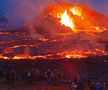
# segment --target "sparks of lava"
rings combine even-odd
[[[68,14],[67,9],[61,16],[61,21],[60,22],[61,24],[66,26],[70,28],[74,31],[75,31],[75,25],[73,20]]]

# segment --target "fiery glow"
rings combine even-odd
[[[60,18],[61,18],[60,22],[62,25],[65,25],[67,27],[71,28],[74,32],[77,32],[77,30],[76,30],[76,26],[75,26],[74,20],[72,17],[69,13],[72,13],[73,15],[76,15],[78,16],[81,17],[82,20],[82,17],[81,17],[81,12],[80,9],[78,7],[74,7],[72,9],[69,10],[65,10],[64,13],[61,16]],[[70,12],[68,13],[68,12]],[[58,16],[59,17],[59,15]]]
[[[61,24],[62,24],[70,28],[74,31],[75,31],[75,25],[73,20],[69,15],[67,11],[67,9],[63,14],[62,16],[61,14],[61,22],[60,20]]]
[[[97,26],[98,22],[96,23],[95,19],[94,21],[95,17],[94,19],[95,13],[93,16],[89,16],[90,11],[91,12],[90,10],[86,11],[84,11],[83,7],[79,5],[75,5],[65,4],[67,5],[63,4],[58,4],[56,5],[57,4],[53,5],[50,7],[49,7],[48,11],[49,9],[49,15],[54,16],[52,17],[57,18],[61,20],[59,21],[61,25],[63,25],[71,29],[72,31],[77,32],[102,32],[106,30],[106,29],[99,25],[98,24]],[[63,30],[67,30],[68,29],[63,28]]]
[[[4,56],[0,55],[0,58],[3,59],[7,60],[11,58]]]
[[[17,55],[12,58],[13,59],[19,59],[17,60],[22,59],[30,59],[32,57],[29,55],[23,54],[25,55]]]
[[[46,28],[46,24],[48,24],[49,30],[54,29],[51,31],[55,30],[61,30],[61,27],[63,31],[71,29],[70,30],[70,31],[79,32],[87,32],[85,33],[73,33],[66,31],[69,33],[62,32],[60,31],[60,33],[56,32],[56,33],[51,32],[51,35],[47,34],[43,34],[44,32],[42,32],[41,38],[39,34],[39,39],[37,42],[26,34],[20,34],[18,33],[14,34],[16,38],[16,36],[21,35],[19,36],[23,37],[24,41],[19,39],[18,40],[14,39],[12,41],[10,37],[9,40],[7,36],[11,36],[11,35],[11,33],[5,32],[0,32],[1,37],[3,33],[4,36],[2,37],[4,37],[0,44],[2,46],[6,44],[6,47],[4,47],[4,49],[0,54],[0,58],[3,59],[10,60],[15,59],[19,60],[24,59],[53,59],[58,58],[56,59],[67,58],[86,58],[90,56],[94,56],[99,55],[99,56],[104,55],[108,55],[108,51],[107,53],[102,43],[102,49],[101,47],[101,43],[99,42],[98,44],[98,41],[104,41],[108,40],[104,38],[104,37],[99,36],[102,35],[107,32],[97,34],[97,31],[98,32],[102,32],[106,30],[108,25],[105,25],[104,27],[103,23],[104,21],[102,19],[102,25],[97,21],[100,15],[93,13],[95,12],[87,9],[86,11],[86,7],[82,7],[82,5],[78,5],[62,4],[56,4],[52,5],[46,9],[45,8],[45,12],[42,13],[42,21],[45,21],[45,23],[41,22],[44,23],[38,26],[44,25],[43,27],[42,30],[43,31],[45,25],[45,28]],[[17,53],[17,48],[23,48],[23,52],[19,53]],[[47,39],[43,38],[44,35],[49,39]],[[30,29],[28,30],[31,30],[31,26],[32,24],[30,22]],[[34,48],[37,48],[33,51],[33,54],[31,52]],[[49,26],[49,23],[53,24],[51,25],[53,26]],[[38,50],[40,50],[39,54],[37,54]],[[45,52],[44,55],[42,54],[41,53]],[[96,32],[96,33],[90,33],[92,32]],[[89,46],[88,48],[88,45],[91,45],[91,47]],[[47,29],[44,31],[47,32]],[[14,36],[12,34],[12,36],[13,38]],[[51,21],[55,20],[54,21],[54,22]],[[8,44],[9,47],[7,47]],[[94,19],[97,18],[96,20]],[[57,24],[57,29],[56,27]],[[6,36],[6,41],[5,39]],[[55,50],[58,49],[57,51]],[[36,49],[36,52],[34,52],[35,51]],[[53,25],[54,23],[54,27]],[[63,40],[62,38],[63,36]],[[65,47],[66,45],[66,49]],[[60,48],[60,52],[59,50]]]
[[[67,55],[64,57],[69,58],[87,58],[87,56],[86,55],[74,54],[72,55]]]
[[[69,51],[65,51],[60,53],[52,54],[44,55],[40,55],[32,56],[28,54],[17,55],[17,54],[14,56],[10,57],[2,55],[0,55],[1,60],[2,59],[9,60],[16,60],[29,59],[33,60],[36,59],[56,59],[69,58],[86,58],[92,55],[92,56],[101,55],[99,56],[103,55],[107,55],[107,53],[102,50],[98,49],[94,50],[82,51],[77,50]]]
[[[74,15],[81,16],[81,12],[78,7],[75,7],[70,10]]]
[[[63,58],[86,58],[90,56],[94,56],[98,55],[102,56],[100,55],[107,55],[107,53],[100,49],[94,49],[96,50],[91,50],[83,51],[77,50],[69,51],[65,51],[61,53],[58,53],[58,55],[59,55]]]

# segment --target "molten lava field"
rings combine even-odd
[[[44,39],[42,37],[36,40],[35,40],[25,32],[1,32],[0,37],[0,58],[3,59],[12,60],[17,59],[15,60],[26,59],[33,59],[31,60],[40,59],[52,59],[75,58],[81,58],[94,57],[98,55],[99,56],[106,56],[108,51],[107,40],[107,36],[105,36],[105,34],[103,39],[101,34],[101,38],[99,34],[92,34],[94,33],[88,34],[84,33],[72,34],[68,33],[68,34],[63,33],[61,34],[56,34],[46,35],[47,39],[42,40]],[[89,38],[88,36],[89,34]]]

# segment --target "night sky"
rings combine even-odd
[[[39,11],[40,13],[44,6],[46,5],[53,2],[54,1],[60,1],[58,0],[0,0],[0,14],[6,13],[4,15],[7,19],[8,17],[8,21],[9,23],[7,27],[10,28],[18,28],[26,24],[35,17],[36,17],[37,14],[38,16]],[[71,2],[71,3],[75,2],[82,3],[86,3],[88,4],[97,11],[102,13],[108,16],[108,0],[65,0]]]

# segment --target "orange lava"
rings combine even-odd
[[[55,54],[41,55],[32,56],[28,54],[21,54],[17,55],[17,54],[13,56],[9,57],[8,56],[0,55],[1,60],[2,59],[9,60],[16,60],[29,59],[56,59],[69,58],[86,58],[90,56],[90,55],[94,56],[98,55],[102,56],[100,55],[107,55],[107,53],[102,50],[97,48],[98,49],[93,50],[83,51],[76,50],[70,51],[66,51],[59,53]],[[8,51],[7,53],[9,53]]]
[[[95,21],[95,18],[92,17],[96,17],[94,13],[93,16],[87,17],[89,16],[88,14],[92,12],[93,13],[95,12],[91,10],[93,9],[88,10],[87,12],[86,8],[87,7],[83,8],[85,7],[82,5],[76,5],[65,3],[60,3],[58,4],[53,4],[51,5],[47,8],[48,10],[49,15],[53,16],[52,17],[57,19],[58,18],[61,25],[61,26],[65,25],[63,26],[70,28],[72,31],[77,32],[102,32],[106,30],[107,29],[103,27],[98,25],[97,23],[99,22]],[[85,10],[86,10],[85,12],[84,10]]]
[[[68,14],[66,10],[63,14],[62,16],[61,14],[61,19],[60,23],[63,25],[66,25],[64,26],[71,28],[74,32],[75,30],[75,25],[73,20]]]

